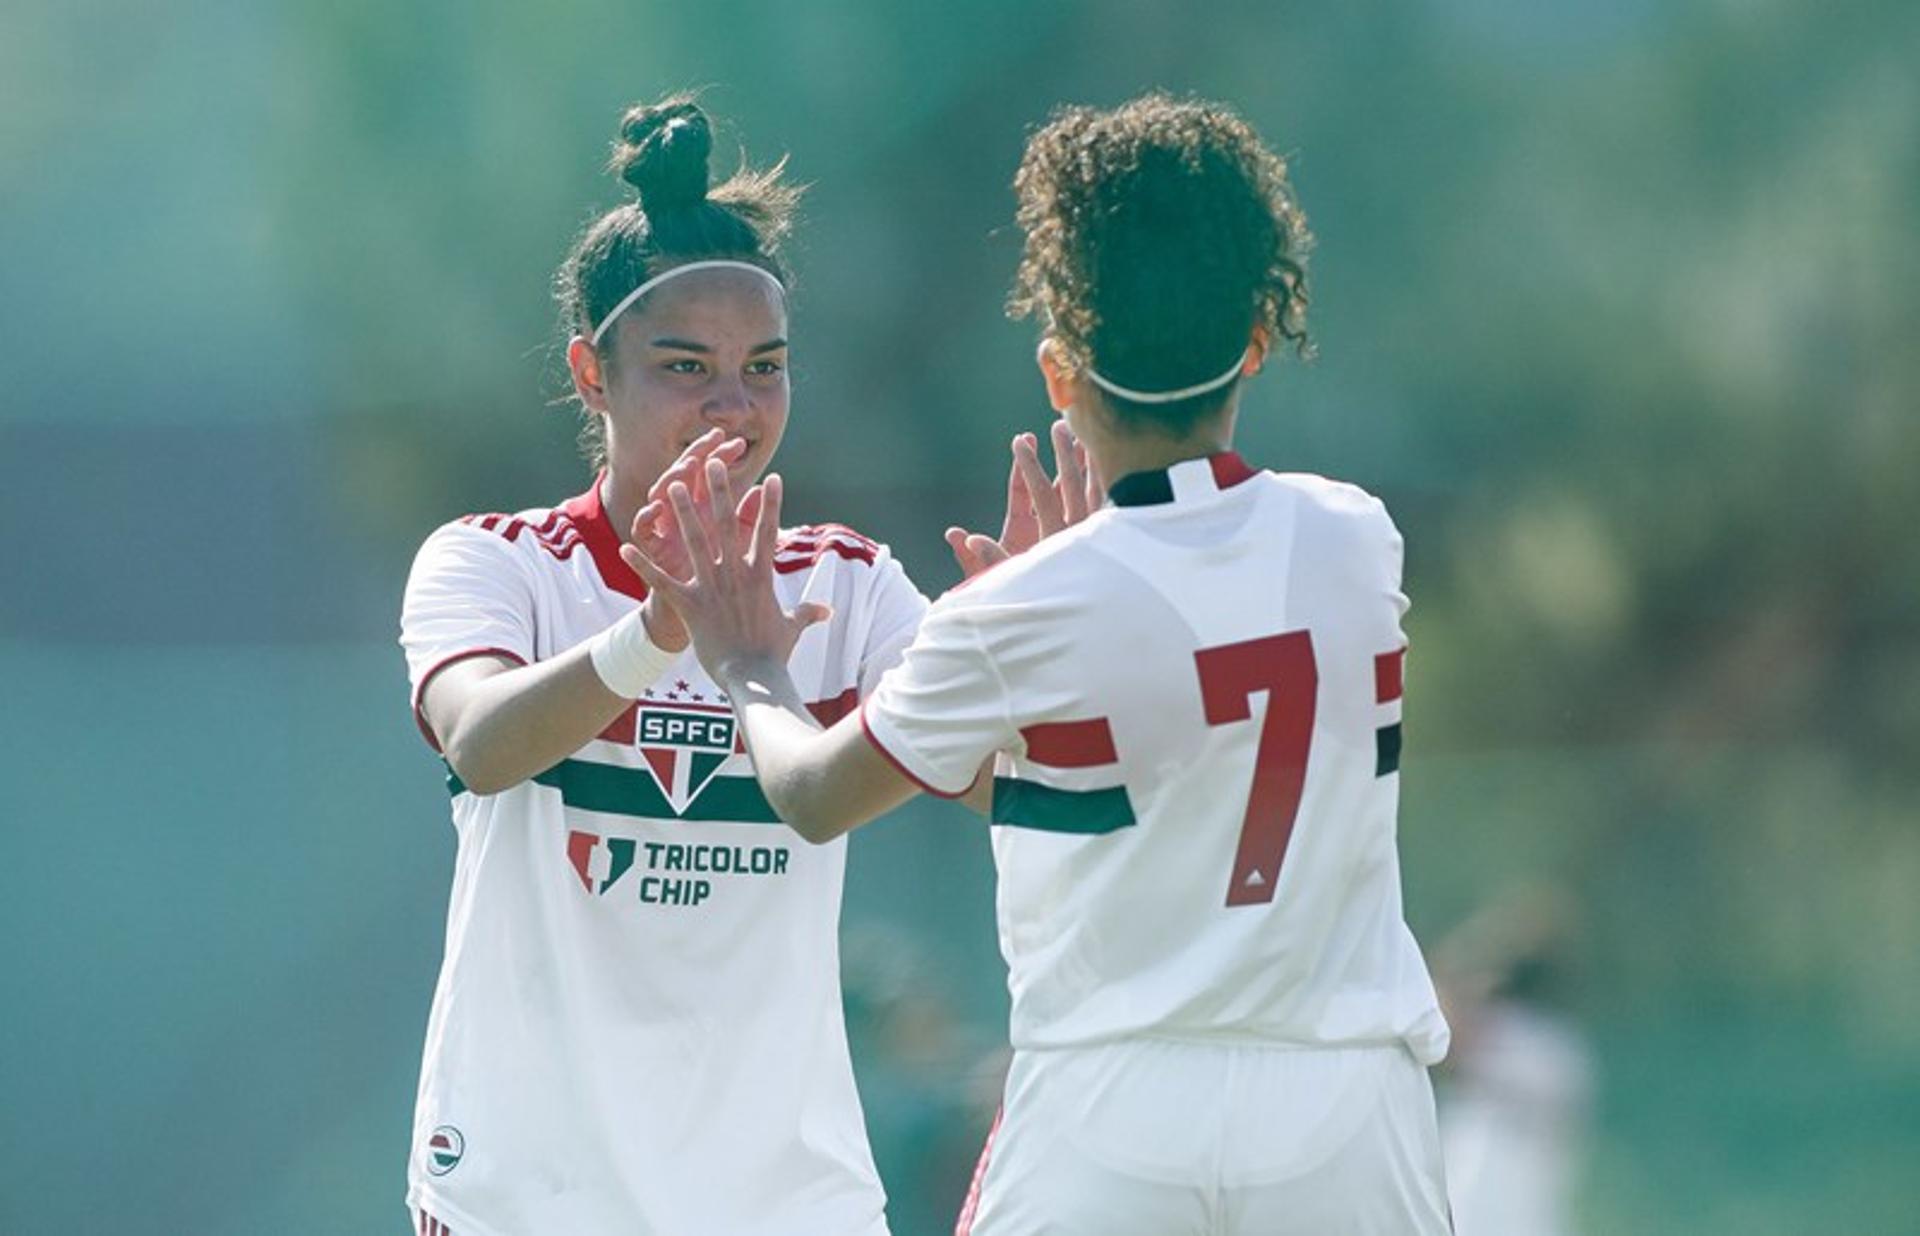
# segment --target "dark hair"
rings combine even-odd
[[[1312,354],[1305,323],[1307,296],[1305,254],[1312,241],[1281,158],[1267,149],[1247,123],[1222,104],[1182,101],[1156,91],[1108,112],[1079,106],[1061,109],[1029,139],[1014,184],[1026,244],[1008,309],[1015,318],[1040,313],[1051,335],[1066,347],[1068,368],[1091,366],[1115,383],[1145,392],[1176,390],[1214,378],[1244,349],[1253,326],[1264,324],[1275,347],[1288,340],[1302,357]],[[1169,404],[1147,404],[1106,393],[1117,414],[1183,433],[1236,389],[1231,382],[1220,390]]]
[[[589,225],[577,239],[554,278],[564,334],[590,337],[602,318],[642,283],[673,267],[700,260],[733,259],[759,266],[786,284],[788,276],[777,247],[789,229],[801,189],[782,181],[785,160],[759,173],[744,166],[722,184],[709,188],[709,171],[712,137],[709,119],[690,94],[676,94],[652,104],[632,106],[623,116],[607,169],[636,191],[637,200],[610,210]],[[605,463],[604,427],[598,416],[588,415],[582,445],[596,465]],[[612,363],[612,334],[595,348],[604,365]]]

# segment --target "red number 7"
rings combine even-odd
[[[1258,690],[1267,692],[1267,706],[1257,745],[1253,780],[1226,897],[1226,906],[1265,904],[1272,900],[1300,804],[1314,724],[1317,689],[1317,670],[1310,634],[1303,630],[1199,650],[1195,653],[1206,721],[1211,727],[1245,721],[1251,718],[1251,695]]]

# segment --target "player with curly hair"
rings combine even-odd
[[[786,648],[818,615],[788,612],[771,587],[780,482],[769,475],[751,534],[732,521],[729,477],[713,464],[705,500],[678,483],[667,491],[687,547],[683,572],[629,547],[629,559],[685,619],[704,664],[729,693],[770,803],[803,837],[828,842],[916,793],[990,795],[1001,945],[1009,968],[1013,1059],[1002,1110],[958,1230],[973,1236],[1443,1234],[1449,1227],[1428,1067],[1444,1055],[1448,1036],[1422,956],[1403,920],[1395,843],[1403,650],[1400,536],[1380,502],[1358,488],[1309,474],[1259,472],[1230,449],[1242,388],[1283,344],[1306,350],[1306,227],[1282,162],[1226,107],[1151,94],[1114,110],[1066,109],[1030,139],[1015,182],[1027,244],[1011,308],[1043,319],[1039,362],[1050,399],[1111,486],[1097,511],[1033,483],[1038,545],[957,533],[958,547],[991,567],[934,604],[904,657],[854,716],[821,730],[786,671]],[[975,783],[985,757],[996,758],[990,789]]]

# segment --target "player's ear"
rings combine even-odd
[[[1242,378],[1250,378],[1258,374],[1263,367],[1269,353],[1270,345],[1270,335],[1264,323],[1257,323],[1252,329],[1246,354],[1241,371]]]
[[[1052,336],[1042,338],[1037,350],[1036,359],[1046,386],[1050,406],[1057,412],[1063,412],[1072,405],[1076,380],[1061,359],[1060,346]]]
[[[608,410],[605,380],[605,366],[590,342],[584,336],[576,335],[570,339],[567,350],[567,359],[576,395],[589,410],[605,414]]]

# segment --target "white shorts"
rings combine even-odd
[[[1450,1226],[1432,1093],[1426,1070],[1402,1047],[1308,1049],[1137,1040],[1086,1048],[1017,1053],[1008,1079],[1004,1105],[955,1233],[961,1236],[1448,1236]]]

